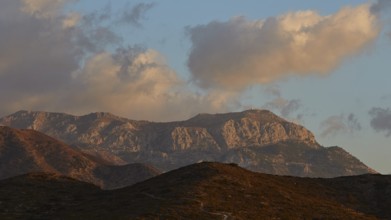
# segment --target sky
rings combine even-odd
[[[108,112],[132,119],[158,121],[185,120],[199,113],[219,113],[245,110],[252,108],[268,109],[288,120],[303,125],[314,133],[319,143],[325,146],[340,146],[380,173],[391,174],[391,61],[391,0],[343,0],[339,1],[297,0],[261,1],[257,0],[237,1],[230,0],[198,1],[62,0],[1,0],[0,8],[0,117],[22,110],[50,111],[81,115],[93,112]]]

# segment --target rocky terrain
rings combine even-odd
[[[60,141],[34,130],[22,130],[0,126],[0,179],[4,179],[9,177],[32,172],[44,172],[65,175],[82,181],[89,182],[104,188],[109,189],[124,187],[157,175],[159,172],[154,167],[141,164],[131,164],[119,166],[111,165],[109,162],[78,151]]]
[[[39,173],[20,176],[0,181],[0,219],[6,219],[391,219],[391,176],[385,176],[377,174],[334,178],[328,179],[279,176],[258,173],[249,171],[232,164],[208,163],[204,162],[181,168],[152,178],[129,187],[108,191],[104,191],[95,186],[58,175]]]
[[[75,116],[59,113],[20,111],[0,119],[0,124],[12,127],[34,129],[65,142],[75,148],[106,160],[111,160],[118,164],[131,163],[150,163],[165,171],[201,161],[215,161],[231,163],[236,163],[243,167],[256,171],[273,174],[318,177],[330,177],[371,173],[376,172],[339,147],[326,148],[317,143],[313,134],[302,126],[285,120],[266,110],[249,110],[241,112],[221,114],[200,114],[186,121],[182,121],[162,123],[132,120],[115,116],[109,113],[93,113],[83,116]]]

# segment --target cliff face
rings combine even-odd
[[[146,162],[154,164],[165,171],[200,161],[208,161],[233,162],[253,170],[276,174],[307,176],[333,176],[350,175],[373,172],[354,157],[347,157],[329,158],[324,152],[330,151],[317,143],[313,134],[302,126],[287,121],[266,110],[250,110],[242,112],[219,114],[200,114],[186,121],[159,123],[143,121],[136,121],[118,117],[108,113],[93,113],[83,116],[74,116],[58,113],[35,112],[21,111],[0,119],[0,124],[13,127],[34,129],[61,140],[88,153],[94,152],[101,155],[111,155],[127,162]],[[327,161],[324,165],[317,163],[313,159],[318,155],[323,155],[322,160]],[[335,160],[356,164],[348,169],[343,162],[335,163]]]

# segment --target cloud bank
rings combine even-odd
[[[112,15],[109,7],[89,14],[82,14],[75,12],[64,13],[64,6],[73,0],[5,0],[0,9],[0,101],[2,105],[0,115],[9,114],[21,109],[68,112],[75,114],[82,114],[98,111],[106,111],[137,119],[162,120],[171,120],[185,118],[200,112],[207,112],[224,111],[227,106],[231,105],[235,95],[224,92],[215,91],[205,94],[199,94],[186,88],[187,84],[168,66],[162,54],[155,50],[141,47],[123,44],[121,37],[113,30],[111,24],[116,22],[116,17]],[[145,13],[153,5],[136,5],[125,18],[130,22],[135,22],[139,24]],[[113,51],[106,48],[118,48]]]
[[[377,132],[385,132],[386,137],[390,137],[391,135],[391,109],[387,108],[383,108],[373,107],[369,112],[370,117],[371,115],[371,119],[370,123],[372,128]]]
[[[189,27],[187,31],[192,43],[188,64],[194,81],[203,88],[223,88],[229,90],[241,90],[253,84],[266,84],[293,75],[304,76],[312,74],[325,75],[338,66],[346,57],[358,53],[375,39],[379,33],[379,28],[376,15],[371,12],[371,5],[364,4],[357,7],[346,7],[334,14],[326,16],[322,16],[313,11],[305,11],[289,13],[276,17],[271,17],[265,20],[249,20],[244,17],[235,17],[226,22],[214,21],[208,24]]]

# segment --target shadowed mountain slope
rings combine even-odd
[[[391,177],[379,175],[366,175],[325,179],[317,179],[269,175],[251,172],[232,164],[204,163],[192,165],[168,172],[126,188],[109,191],[102,191],[90,185],[59,177],[54,178],[42,174],[26,175],[0,181],[0,197],[4,198],[0,204],[0,218],[11,218],[17,216],[25,218],[58,219],[80,218],[85,219],[236,219],[391,219]],[[48,207],[46,212],[40,212],[44,207]],[[45,196],[37,196],[38,192]]]
[[[32,172],[43,172],[61,174],[98,185],[105,188],[117,188],[127,186],[154,176],[159,173],[155,168],[142,164],[131,164],[120,166],[109,165],[104,161],[96,159],[89,155],[82,153],[55,139],[34,130],[21,130],[0,126],[0,179]]]
[[[83,116],[75,116],[59,113],[20,111],[0,119],[0,124],[18,128],[28,128],[40,131],[64,142],[87,153],[91,153],[97,156],[102,155],[105,159],[116,158],[116,163],[150,163],[163,170],[170,170],[193,163],[201,161],[216,161],[229,163],[233,162],[251,170],[273,174],[318,177],[330,177],[371,173],[376,172],[339,147],[326,148],[317,143],[313,134],[302,126],[285,120],[266,110],[247,110],[249,111],[219,114],[200,114],[186,121],[160,123],[144,121],[135,121],[115,116],[109,113],[93,113]]]

